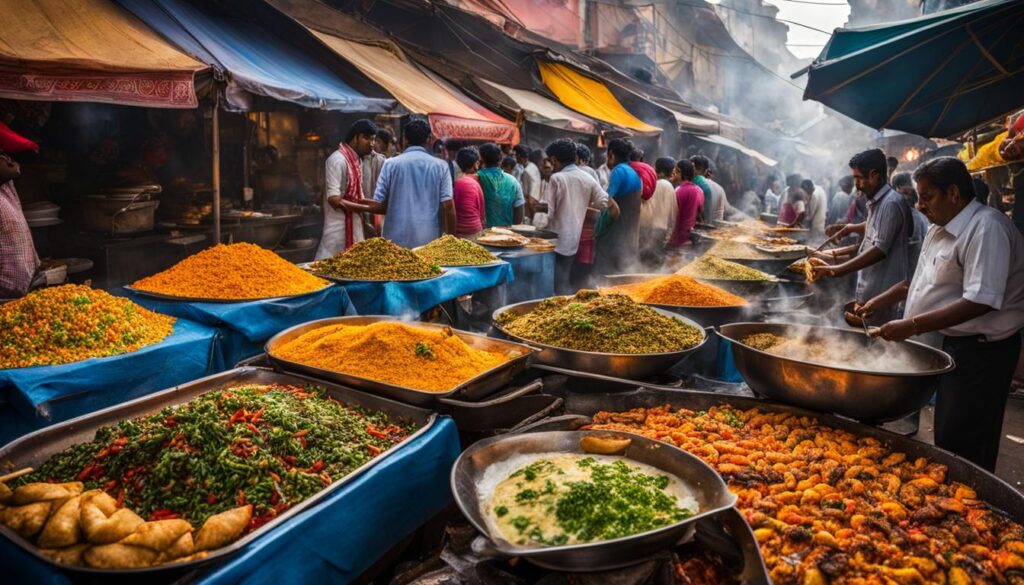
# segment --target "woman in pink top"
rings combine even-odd
[[[475,173],[479,167],[480,155],[475,147],[469,146],[459,150],[456,156],[456,163],[465,175],[454,182],[453,196],[456,215],[456,234],[462,236],[475,234],[483,230],[485,215],[485,207],[483,191],[478,178]]]
[[[677,212],[675,224],[670,231],[669,239],[666,246],[669,250],[678,249],[691,244],[690,234],[704,205],[704,194],[700,187],[693,183],[695,172],[694,164],[686,159],[681,159],[676,164],[672,178],[673,183],[677,184],[676,192]]]

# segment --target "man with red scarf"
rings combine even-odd
[[[365,206],[358,203],[364,196],[362,181],[362,158],[371,152],[378,129],[374,123],[367,119],[361,119],[352,124],[345,139],[327,160],[325,166],[326,176],[323,232],[315,259],[327,258],[347,249],[364,238],[364,227],[361,213],[368,210]]]
[[[20,166],[9,157],[9,153],[31,150],[38,151],[37,145],[15,133],[0,121],[0,300],[20,297],[26,294],[34,284],[41,284],[38,270],[40,263],[35,249],[30,230],[22,210],[13,180],[20,175]]]

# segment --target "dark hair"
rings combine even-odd
[[[914,172],[913,177],[915,181],[925,178],[944,192],[952,185],[957,185],[962,197],[970,199],[975,197],[975,193],[972,178],[965,164],[957,158],[951,157],[938,157],[925,162]]]
[[[800,186],[808,195],[812,194],[815,188],[813,181],[809,179],[805,179],[801,181]]]
[[[465,142],[461,140],[453,139],[450,138],[445,140],[444,145],[444,149],[449,152],[457,152],[465,146],[466,146]]]
[[[480,159],[480,154],[476,147],[470,146],[465,146],[459,150],[456,156],[456,163],[463,172],[468,172]]]
[[[899,166],[899,161],[896,157],[892,156],[888,156],[886,159],[887,167],[890,167],[894,169]]]
[[[380,128],[377,132],[376,137],[378,139],[385,143],[386,147],[390,145],[394,142],[394,137],[392,132],[388,129],[384,128]]]
[[[661,157],[656,160],[654,166],[657,173],[662,175],[669,176],[671,175],[676,163],[674,159],[667,157]]]
[[[500,165],[502,169],[513,169],[517,166],[517,161],[511,156],[507,156],[501,160]]]
[[[891,179],[891,186],[897,190],[904,186],[909,186],[913,187],[913,181],[910,172],[900,172],[893,175]]]
[[[404,137],[407,143],[412,146],[418,146],[422,147],[426,145],[431,135],[431,127],[427,120],[419,118],[410,121],[404,126],[403,131]]]
[[[643,161],[644,155],[645,154],[643,150],[639,148],[634,148],[631,153],[629,159],[633,162]]]
[[[701,172],[705,171],[709,169],[711,165],[710,160],[706,156],[698,154],[699,155],[694,155],[689,158],[690,162],[692,162],[695,168],[695,172]]]
[[[530,155],[531,151],[530,147],[523,144],[519,144],[514,147],[513,151],[516,157],[522,157],[528,159]]]
[[[376,136],[378,132],[378,128],[374,122],[368,119],[359,119],[351,125],[345,138],[344,142],[348,143],[357,136]]]
[[[584,144],[580,143],[576,143],[575,147],[576,149],[576,156],[578,160],[587,165],[591,160],[592,154],[589,148]]]
[[[854,185],[854,179],[852,175],[845,175],[839,179],[838,183],[841,189],[846,192],[852,192]]]
[[[978,177],[973,177],[972,186],[974,187],[976,198],[981,204],[987,205],[990,193],[990,188],[983,180]]]
[[[788,187],[793,188],[800,188],[803,178],[800,174],[791,174],[786,177],[786,183]]]
[[[502,157],[502,153],[500,147],[494,143],[487,143],[479,146],[479,155],[482,162],[485,167],[494,167],[500,164]]]
[[[866,175],[872,170],[876,170],[883,179],[887,179],[888,171],[886,158],[883,152],[879,149],[872,149],[855,154],[849,161],[849,167],[857,169]]]
[[[617,160],[624,162],[629,160],[634,147],[631,142],[622,138],[615,138],[608,142],[606,152],[613,154]]]
[[[547,155],[554,158],[562,164],[567,165],[575,163],[578,155],[577,145],[569,139],[562,138],[552,143],[545,149]]]
[[[695,175],[695,166],[689,159],[681,159],[675,163],[675,165],[684,180],[692,180]]]

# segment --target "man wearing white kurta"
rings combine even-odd
[[[363,197],[364,191],[363,182],[362,157],[370,154],[377,131],[376,125],[370,120],[363,119],[355,122],[350,129],[345,141],[328,158],[325,164],[325,196],[323,233],[315,256],[317,260],[330,257],[349,248],[355,243],[364,240],[363,218],[360,212],[365,209],[357,204]]]
[[[953,357],[957,368],[940,377],[935,416],[935,443],[991,471],[995,469],[1006,402],[1021,346],[1020,330],[1024,327],[1024,238],[1006,216],[977,202],[966,166],[956,158],[944,157],[925,162],[914,174],[919,197],[918,208],[931,222],[912,281],[894,287],[865,304],[862,313],[907,300],[903,318],[888,322],[876,331],[878,335],[892,342],[936,331],[942,335],[942,349]]]

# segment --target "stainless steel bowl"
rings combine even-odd
[[[653,303],[643,303],[648,306],[684,316],[705,327],[715,327],[744,320],[749,315],[757,315],[761,310],[755,303],[739,306],[692,306],[672,305]],[[607,277],[610,282],[614,282],[613,286],[642,282],[656,278],[667,276],[662,274],[650,274],[638,273],[634,274],[614,275]]]
[[[699,458],[665,443],[632,434],[609,431],[555,431],[501,436],[478,442],[461,454],[452,471],[451,480],[453,494],[460,509],[477,530],[488,537],[487,541],[477,544],[477,548],[496,555],[525,558],[535,564],[549,569],[571,571],[591,571],[608,570],[636,564],[677,543],[684,537],[690,525],[700,519],[732,508],[736,499],[719,475]],[[586,435],[614,435],[631,438],[631,444],[619,455],[649,465],[684,480],[691,488],[700,510],[692,517],[659,529],[621,538],[593,543],[550,547],[525,547],[513,544],[490,531],[483,511],[479,483],[488,467],[516,455],[535,453],[585,453],[578,443]]]
[[[938,376],[953,370],[956,365],[948,354],[916,342],[906,341],[896,344],[910,355],[910,372],[897,373],[830,366],[787,358],[754,349],[739,341],[754,333],[769,333],[793,338],[807,333],[825,334],[836,339],[866,347],[872,344],[892,343],[866,337],[863,332],[837,328],[763,323],[737,323],[720,327],[719,334],[732,341],[736,366],[746,383],[755,391],[768,397],[813,410],[835,413],[861,421],[874,422],[893,420],[919,410],[926,404],[936,388]],[[856,364],[857,355],[850,357],[851,364]]]
[[[537,351],[536,362],[573,370],[590,372],[620,378],[639,380],[663,373],[688,354],[699,349],[707,340],[707,332],[697,323],[690,319],[662,309],[652,308],[663,316],[676,319],[701,331],[701,339],[697,345],[680,351],[646,354],[619,354],[581,351],[552,346],[528,340],[507,332],[498,322],[498,316],[506,312],[522,315],[528,312],[546,299],[538,299],[510,305],[498,309],[492,314],[493,328],[500,335],[531,347]]]

